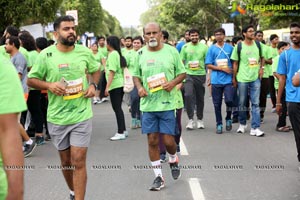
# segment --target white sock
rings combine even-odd
[[[70,190],[70,193],[73,197],[75,194],[73,193],[75,192]]]
[[[162,176],[162,171],[161,164],[160,160],[155,161],[151,162],[151,164],[153,168],[155,175],[155,177],[160,176]]]
[[[172,163],[176,162],[176,157],[177,157],[176,153],[173,155],[169,154],[169,162]]]
[[[33,141],[34,140],[30,139],[24,143],[31,145],[33,142]]]

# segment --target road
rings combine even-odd
[[[127,125],[129,132],[129,137],[123,141],[110,141],[109,139],[116,131],[117,127],[115,117],[109,102],[93,106],[94,113],[93,124],[93,133],[87,160],[88,181],[86,195],[86,200],[100,200],[104,199],[121,200],[231,200],[300,200],[300,176],[293,132],[281,133],[274,131],[277,120],[277,115],[270,112],[270,108],[266,111],[265,122],[260,128],[267,134],[261,138],[249,135],[249,127],[246,134],[239,134],[235,132],[239,124],[233,124],[233,130],[219,135],[215,133],[215,120],[212,101],[206,96],[204,120],[206,128],[202,130],[196,129],[188,132],[185,128],[188,119],[184,111],[182,120],[183,130],[182,137],[184,145],[181,145],[182,153],[179,158],[182,169],[182,177],[176,181],[172,180],[168,164],[163,164],[163,173],[166,187],[159,192],[152,192],[148,190],[155,177],[153,171],[149,169],[150,163],[148,157],[146,136],[141,134],[140,129],[130,130],[130,114],[127,107],[123,105]],[[50,141],[44,145],[37,147],[32,156],[26,159],[26,168],[32,168],[25,171],[25,200],[69,200],[69,192],[61,173],[58,169],[52,169],[60,164],[58,154]]]

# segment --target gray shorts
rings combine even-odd
[[[88,147],[90,140],[92,132],[92,119],[88,119],[88,120],[83,121],[76,124],[68,125],[59,125],[48,122],[48,128],[51,139],[54,145],[57,149],[58,150],[63,150],[67,149],[71,146],[78,147]]]

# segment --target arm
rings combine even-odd
[[[282,107],[281,100],[282,96],[286,83],[286,77],[285,75],[277,74],[278,76],[279,83],[278,92],[276,100],[276,110],[278,115],[281,115],[282,113]]]
[[[110,86],[111,86],[115,73],[115,72],[110,70],[108,73],[109,73],[109,74],[106,87],[105,91],[105,95],[107,95],[108,97],[109,93],[108,91]]]
[[[88,88],[84,93],[84,97],[88,98],[90,97],[94,97],[95,95],[97,83],[99,82],[100,76],[100,71],[98,70],[94,72],[90,75],[90,79],[92,84],[90,84]]]
[[[140,78],[133,76],[133,80],[136,87],[137,87],[138,93],[140,97],[144,97],[148,95],[147,91],[146,90],[141,83],[141,82]]]
[[[167,91],[168,92],[170,92],[177,84],[182,83],[182,82],[185,78],[186,77],[186,73],[181,73],[183,74],[180,74],[174,79],[162,85],[163,89]]]
[[[296,87],[299,87],[300,85],[300,72],[298,72],[293,76],[292,80],[292,84]]]
[[[238,62],[237,61],[233,61],[233,76],[232,80],[234,88],[235,87],[237,87],[237,82],[236,77],[238,70]]]
[[[23,181],[24,171],[22,170],[9,170],[9,167],[14,166],[22,167],[24,164],[24,156],[22,151],[22,147],[21,138],[19,132],[19,128],[17,120],[17,114],[4,114],[0,116],[0,139],[1,137],[0,144],[0,152],[1,150],[4,165],[7,169],[6,171],[8,183],[8,195],[6,200],[23,200],[23,195],[24,179]]]
[[[208,69],[218,71],[224,72],[230,74],[232,74],[232,69],[228,67],[224,68],[215,66],[211,64],[208,64],[206,65]]]
[[[264,58],[261,58],[261,63],[259,71],[259,78],[262,79],[264,73],[264,69],[265,63],[266,63]]]
[[[51,82],[53,83],[48,82],[35,78],[28,78],[27,81],[27,85],[30,87],[40,90],[48,90],[50,91],[54,94],[60,96],[64,94],[65,92],[65,86],[64,86],[59,82]]]

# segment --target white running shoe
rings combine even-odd
[[[240,124],[238,130],[237,128],[237,133],[245,133],[245,129],[247,128],[247,125],[244,125]]]
[[[124,133],[122,134],[117,133],[112,137],[110,139],[111,141],[124,140],[126,139],[126,137]]]
[[[197,128],[200,129],[204,129],[205,128],[203,120],[199,120],[198,118],[197,123]]]
[[[250,134],[251,136],[255,136],[260,137],[264,135],[264,132],[262,131],[258,128],[255,129],[251,128]]]
[[[194,123],[193,119],[190,119],[186,127],[186,129],[189,129],[190,130],[194,129]]]

